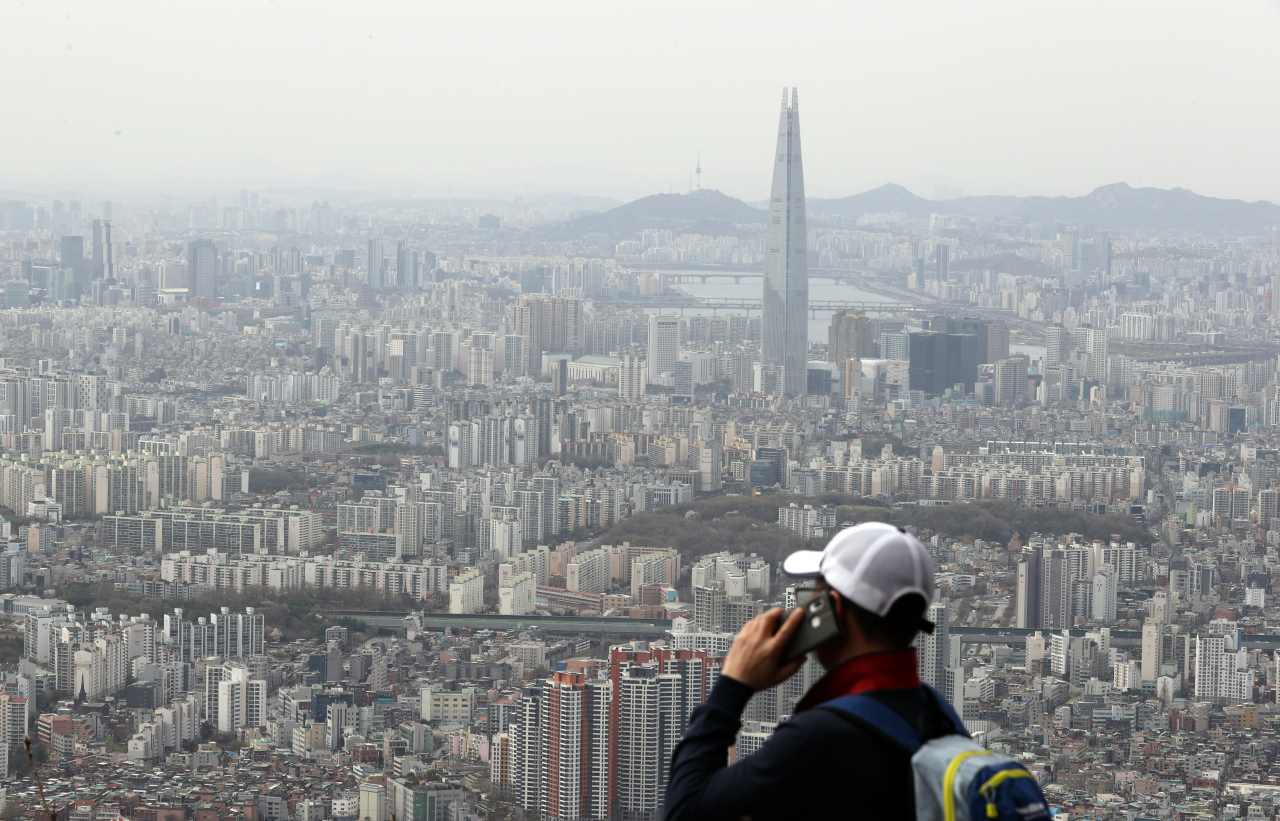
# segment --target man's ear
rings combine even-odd
[[[845,625],[846,633],[857,627],[855,621],[852,617],[852,612],[847,602],[841,594],[831,591],[830,596],[832,601],[832,605],[837,617],[841,623]]]

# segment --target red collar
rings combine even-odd
[[[903,689],[921,686],[916,651],[912,649],[907,651],[870,653],[852,658],[830,671],[814,685],[796,706],[795,713],[800,713],[841,696],[885,689]]]

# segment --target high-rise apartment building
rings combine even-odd
[[[998,404],[1008,404],[1020,401],[1026,397],[1029,360],[1024,355],[996,361],[994,369],[995,395]]]
[[[679,674],[662,674],[657,664],[642,664],[628,668],[620,681],[618,701],[617,772],[617,790],[618,816],[625,821],[656,821],[661,818],[670,761],[685,724],[677,711],[684,685]]]
[[[188,243],[187,264],[188,298],[214,299],[216,294],[217,251],[212,240],[193,240]]]
[[[232,613],[228,607],[222,607],[219,613],[211,614],[211,621],[215,629],[216,654],[225,658],[247,658],[260,655],[264,653],[265,629],[264,614],[256,613],[253,607],[246,608],[245,613]]]
[[[585,336],[585,323],[581,300],[576,297],[525,294],[521,296],[515,310],[515,332],[523,338],[528,372],[535,374],[541,373],[542,356],[544,352],[566,353],[576,358],[582,352]]]
[[[1273,529],[1273,522],[1280,518],[1280,490],[1272,489],[1268,489],[1258,492],[1258,518],[1260,528],[1264,531]]]
[[[1115,621],[1116,617],[1118,586],[1118,573],[1109,563],[1099,566],[1092,580],[1091,608],[1093,620],[1109,626]]]
[[[371,288],[378,289],[385,287],[385,262],[382,238],[374,237],[369,239],[367,252],[368,284]]]
[[[1033,629],[1042,627],[1042,610],[1040,598],[1041,588],[1041,551],[1031,550],[1024,553],[1018,558],[1016,576],[1016,596],[1014,626],[1024,629]]]
[[[797,90],[792,88],[789,103],[785,88],[780,117],[767,229],[762,309],[763,329],[762,358],[763,364],[782,367],[785,393],[802,396],[807,390],[808,256]]]
[[[1109,374],[1108,349],[1108,332],[1106,328],[1097,328],[1090,326],[1081,326],[1074,329],[1073,345],[1085,355],[1085,377],[1105,383]]]
[[[921,680],[939,690],[944,690],[946,685],[946,671],[950,667],[949,606],[949,601],[945,599],[929,604],[927,618],[935,625],[933,633],[919,633],[915,643],[917,649],[919,672]]]
[[[1070,593],[1071,579],[1071,571],[1063,550],[1046,546],[1042,552],[1040,565],[1041,573],[1040,589],[1041,617],[1040,628],[1056,630],[1070,627],[1071,597]]]
[[[544,769],[543,783],[540,788],[543,818],[549,821],[578,821],[582,819],[604,819],[609,817],[608,792],[598,788],[608,780],[603,778],[609,757],[608,706],[612,698],[612,681],[588,681],[584,674],[557,671],[542,692],[540,726],[543,735]]]
[[[620,358],[618,381],[618,396],[620,400],[635,400],[645,394],[647,381],[648,369],[644,361],[638,357],[630,355],[625,355]]]
[[[396,286],[402,290],[416,287],[418,280],[418,273],[419,259],[417,250],[408,247],[405,241],[401,239],[397,246]]]
[[[874,354],[871,320],[864,311],[852,309],[843,309],[833,314],[828,333],[828,362],[842,363],[849,359],[873,358]]]

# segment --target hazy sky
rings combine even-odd
[[[0,145],[0,189],[230,190],[284,184],[317,184],[439,194],[574,192],[623,198],[686,188],[700,148],[704,186],[749,199],[766,198],[781,87],[798,85],[809,196],[846,196],[893,180],[929,197],[934,184],[960,185],[969,193],[1080,194],[1107,183],[1189,188],[1208,195],[1280,201],[1277,148],[1280,143],[1280,2],[1062,2],[1058,3],[772,2],[338,2],[263,0],[79,2],[5,0],[0,6],[0,76],[7,77]]]

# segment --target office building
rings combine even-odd
[[[1068,362],[1071,358],[1072,336],[1071,331],[1060,324],[1056,323],[1047,329],[1045,340],[1046,347],[1045,364],[1056,364]]]
[[[671,372],[679,357],[679,318],[675,316],[654,315],[649,318],[648,358],[647,363],[648,375],[651,379],[663,373]]]
[[[764,365],[780,367],[783,372],[784,392],[793,395],[804,395],[807,386],[808,312],[808,254],[797,90],[792,88],[789,104],[785,88],[780,117],[767,230],[762,306],[762,360]]]
[[[1010,357],[1010,336],[1009,329],[1006,323],[1002,321],[995,321],[988,324],[987,329],[987,346],[986,363],[994,363]]]

